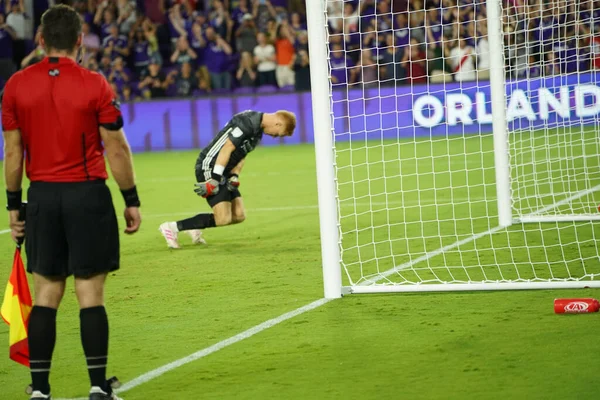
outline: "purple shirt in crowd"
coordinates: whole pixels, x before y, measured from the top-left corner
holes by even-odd
[[[443,31],[443,27],[441,24],[437,23],[430,23],[429,28],[431,35],[433,38],[434,43],[438,43],[441,42]],[[427,42],[429,42],[429,37],[427,37]]]
[[[13,56],[13,52],[12,45],[13,41],[12,38],[6,29],[0,27],[0,59],[11,59]]]
[[[114,46],[111,54],[111,58],[115,58],[122,55],[115,50],[118,46],[118,48],[124,48],[128,47],[128,41],[126,37],[120,34],[117,38],[110,36],[104,38],[102,45],[103,49],[108,47],[112,44]]]
[[[394,33],[395,35],[395,45],[398,46],[405,46],[409,44],[410,42],[410,29],[406,27],[407,28],[404,28],[396,29]]]
[[[546,42],[550,41],[553,37],[556,29],[556,25],[553,17],[547,17],[546,18],[534,20],[534,26],[539,29],[534,29],[534,36],[535,40],[542,42]]]
[[[204,57],[206,66],[209,72],[217,73],[221,73],[227,71],[229,64],[229,58],[227,54],[213,41],[207,41],[206,47],[204,51]]]
[[[128,81],[126,81],[120,73],[115,73],[112,78],[111,82],[115,83],[119,91],[121,91],[123,87]],[[129,81],[130,81],[132,75],[128,68],[124,67],[122,72],[128,77]],[[109,72],[107,76],[110,78],[111,76],[111,72]]]
[[[354,62],[350,58],[345,55],[343,51],[335,51],[330,54],[331,75],[337,79],[337,84],[342,84],[347,82],[346,76],[347,72],[347,68],[354,67]]]
[[[110,35],[110,27],[112,24],[113,23],[107,24],[103,23],[101,26],[100,31],[100,39],[103,40]]]
[[[88,12],[82,12],[84,13],[79,13],[79,14],[83,21],[84,22],[88,23],[91,26],[93,26],[94,15]]]
[[[135,67],[143,67],[148,65],[150,60],[149,51],[149,44],[147,41],[144,41],[133,44],[133,59]]]

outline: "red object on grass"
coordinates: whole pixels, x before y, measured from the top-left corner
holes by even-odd
[[[600,309],[600,303],[597,299],[589,298],[574,298],[570,299],[555,299],[554,304],[554,311],[559,314],[564,313],[589,313],[598,312]]]

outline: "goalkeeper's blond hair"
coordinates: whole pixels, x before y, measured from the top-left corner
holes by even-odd
[[[285,110],[278,110],[275,114],[283,120],[285,124],[285,131],[287,136],[291,136],[293,133],[295,129],[296,125],[296,118],[295,114],[289,111]]]

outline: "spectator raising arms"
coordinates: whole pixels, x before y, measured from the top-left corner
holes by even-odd
[[[237,30],[235,34],[236,38],[236,47],[237,51],[241,53],[246,52],[252,52],[257,44],[256,36],[257,34],[257,30],[251,14],[245,14],[242,18],[241,24]]]
[[[216,34],[213,28],[211,27],[206,29],[206,36],[207,46],[205,52],[205,59],[207,68],[210,74],[211,86],[212,89],[227,90],[231,89],[231,75],[228,70],[229,66],[229,57],[232,53],[232,48],[223,38]]]
[[[171,40],[174,46],[176,44],[177,40],[180,36],[187,36],[187,32],[191,26],[191,21],[184,17],[183,12],[179,4],[174,4],[169,10],[169,28],[171,36]]]
[[[94,19],[94,24],[100,27],[100,39],[102,40],[109,35],[109,27],[116,23],[115,15],[113,11],[109,8],[109,4],[107,0],[103,0],[98,6]]]
[[[138,28],[135,32],[130,42],[130,47],[133,52],[133,64],[136,76],[141,77],[145,72],[149,64],[150,60],[150,46],[147,40],[142,28]]]
[[[136,13],[135,9],[136,3],[135,1],[127,0],[118,0],[117,3],[118,11],[118,15],[117,22],[120,27],[120,32],[125,35],[129,33],[132,27],[136,20]]]
[[[148,71],[148,75],[139,83],[138,87],[142,92],[146,99],[152,99],[164,97],[166,96],[166,89],[169,84],[163,71],[161,71],[161,66],[154,60],[149,64]]]
[[[25,68],[38,62],[42,61],[46,54],[44,47],[41,45],[40,41],[41,31],[41,27],[39,27],[35,39],[35,43],[36,47],[22,60],[20,68]],[[80,50],[83,51],[85,50]]]
[[[171,63],[180,65],[184,63],[190,63],[198,57],[196,53],[191,47],[190,49],[189,43],[186,37],[182,36],[177,41],[176,49],[173,53],[170,59]]]
[[[25,58],[27,50],[26,44],[27,34],[27,24],[23,8],[23,0],[11,1],[10,12],[6,18],[6,25],[11,27],[14,34],[12,46],[14,64],[17,66],[21,66],[21,61]]]
[[[297,55],[294,65],[295,77],[295,90],[300,91],[309,91],[311,88],[310,71],[308,51],[304,50],[300,50]]]
[[[240,87],[255,87],[257,75],[254,69],[253,60],[251,54],[248,52],[242,52],[239,65],[236,75]]]
[[[119,35],[119,29],[117,24],[111,24],[108,28],[109,35],[104,38],[103,43],[103,48],[109,51],[112,59],[114,59],[117,57],[129,57],[129,46],[127,38],[123,35]]]
[[[295,39],[288,24],[284,21],[279,27],[278,31],[277,40],[275,41],[276,57],[277,61],[276,76],[278,85],[280,88],[286,86],[293,86],[295,83],[295,74],[293,69],[294,61],[295,49],[294,47]]]
[[[271,85],[276,86],[277,82],[276,78],[275,47],[267,42],[266,36],[263,32],[257,34],[257,45],[254,49],[254,61],[257,66],[258,76],[258,83],[260,86],[267,85]]]
[[[210,20],[211,24],[214,28],[217,35],[223,38],[228,42],[232,41],[231,40],[233,26],[233,22],[230,17],[228,12],[226,11],[222,1],[218,0],[213,0],[213,10],[210,15]]]

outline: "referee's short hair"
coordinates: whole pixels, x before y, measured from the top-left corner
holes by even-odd
[[[63,51],[70,51],[74,50],[82,31],[82,22],[80,17],[76,11],[68,5],[61,4],[52,7],[43,13],[41,22],[42,28],[42,36],[44,40],[47,52],[49,49]]]

